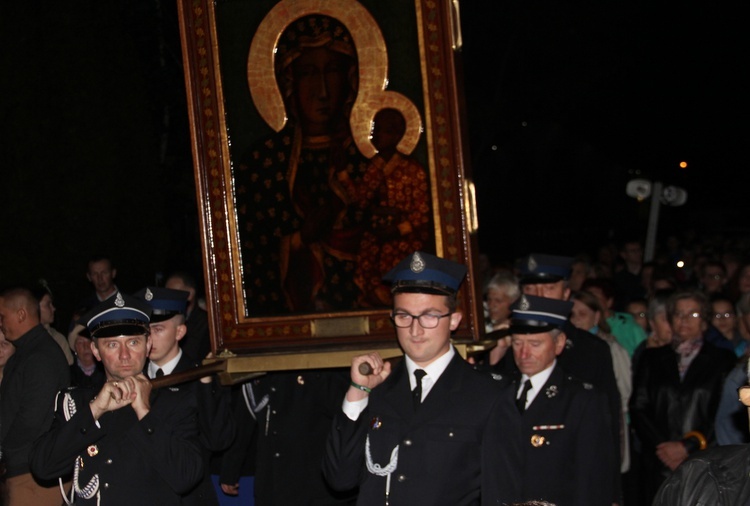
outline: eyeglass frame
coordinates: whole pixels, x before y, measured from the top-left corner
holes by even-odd
[[[687,313],[679,313],[675,312],[672,316],[673,319],[686,320],[695,320],[702,319],[703,316],[700,311],[695,311]]]
[[[439,315],[428,313],[424,313],[420,315],[415,315],[402,311],[391,313],[390,318],[396,328],[410,328],[416,320],[423,329],[432,329],[437,328],[441,319],[452,315],[455,311],[451,311],[445,314]],[[437,318],[434,326],[425,326],[421,319],[423,317]],[[409,316],[409,323],[406,325],[400,325],[396,323],[396,317],[406,317]]]
[[[722,313],[714,313],[711,318],[718,319],[724,319],[733,318],[737,316],[735,313],[726,312]]]

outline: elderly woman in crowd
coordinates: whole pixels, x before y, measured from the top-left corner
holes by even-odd
[[[488,334],[508,327],[511,314],[510,305],[517,300],[520,295],[520,288],[518,279],[511,271],[500,270],[491,277],[485,288],[485,330]],[[498,345],[490,351],[488,358],[489,365],[496,365],[504,356],[510,345],[510,336],[506,336],[498,340]]]
[[[704,340],[704,334],[708,328],[710,319],[710,305],[705,295],[697,291],[676,293],[667,302],[667,314],[673,333],[672,345],[645,349],[640,357],[635,373],[630,408],[631,422],[643,446],[644,482],[649,504],[664,479],[693,453],[715,444],[714,422],[725,377],[734,366],[736,358],[732,352],[717,348]]]

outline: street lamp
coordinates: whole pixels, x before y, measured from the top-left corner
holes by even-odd
[[[644,179],[635,179],[628,182],[626,186],[626,194],[631,197],[636,199],[640,202],[652,196],[651,201],[647,233],[644,255],[644,261],[647,262],[653,260],[655,249],[656,236],[660,209],[660,204],[669,205],[674,207],[683,205],[687,200],[687,191],[682,188],[674,186],[668,186],[664,188],[662,182],[657,181],[652,183],[651,181]]]

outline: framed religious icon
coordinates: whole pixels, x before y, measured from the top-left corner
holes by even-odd
[[[389,314],[390,292],[381,277],[412,251],[424,251],[467,264],[472,273],[475,219],[472,186],[465,168],[456,57],[460,38],[457,1],[439,0],[179,0],[180,17],[206,277],[207,299],[214,350],[228,349],[236,353],[320,349],[362,348],[395,340]],[[459,307],[465,316],[455,338],[469,341],[477,339],[483,326],[478,284],[470,273],[459,295]]]

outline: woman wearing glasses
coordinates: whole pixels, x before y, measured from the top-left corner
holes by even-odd
[[[709,301],[703,293],[695,291],[675,293],[667,303],[667,313],[673,332],[672,345],[644,350],[635,373],[630,408],[631,422],[643,446],[643,482],[649,505],[665,478],[693,453],[715,443],[714,421],[725,376],[733,368],[736,358],[732,352],[718,348],[704,340],[704,334],[708,328],[711,315]]]

